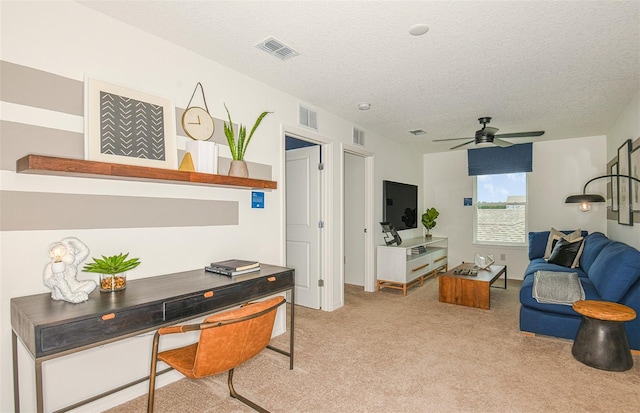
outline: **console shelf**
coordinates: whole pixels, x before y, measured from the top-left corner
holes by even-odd
[[[440,270],[448,271],[448,239],[443,237],[434,237],[428,238],[422,237],[404,240],[400,246],[386,245],[377,247],[377,290],[379,291],[383,288],[402,290],[404,296],[406,296],[408,287],[418,284],[423,285],[425,278],[437,275]]]
[[[86,177],[108,179],[131,180],[143,180],[183,184],[219,186],[258,189],[277,189],[277,182],[264,180],[194,172],[110,163],[36,155],[30,154],[16,161],[16,173]]]

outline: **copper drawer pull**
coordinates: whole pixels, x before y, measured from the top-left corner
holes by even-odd
[[[203,294],[205,298],[208,298],[213,297],[214,293],[213,291],[208,291]]]
[[[106,314],[101,317],[103,321],[104,321],[116,318],[115,317],[115,313],[109,313],[111,314]]]
[[[436,262],[443,260],[448,258],[447,257],[447,256],[442,256],[444,257],[439,258],[433,261]]]
[[[425,264],[421,266],[411,270],[413,272],[418,271],[428,266],[429,266],[428,262],[427,264]]]
[[[270,277],[269,278],[268,276],[267,281],[272,282],[276,281],[276,277],[274,276]]]

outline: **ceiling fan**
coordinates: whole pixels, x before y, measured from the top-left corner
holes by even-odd
[[[464,138],[455,138],[434,140],[433,142],[460,140],[464,139],[469,141],[450,148],[451,149],[455,149],[470,144],[470,143],[481,144],[489,143],[501,147],[508,147],[513,145],[513,143],[508,141],[503,140],[503,138],[516,138],[540,136],[544,134],[544,131],[537,131],[514,133],[495,135],[495,134],[499,129],[486,125],[491,122],[492,117],[482,117],[477,120],[484,126],[480,130],[476,131],[474,139],[470,137]]]

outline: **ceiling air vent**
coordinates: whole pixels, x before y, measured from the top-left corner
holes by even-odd
[[[364,138],[365,132],[355,127],[353,127],[353,143],[362,146],[364,146]]]
[[[266,39],[260,43],[255,46],[260,49],[261,49],[283,61],[299,55],[299,53],[288,46],[277,40],[271,37]]]
[[[317,112],[303,106],[299,105],[299,125],[305,126],[313,129],[318,131],[317,118]]]

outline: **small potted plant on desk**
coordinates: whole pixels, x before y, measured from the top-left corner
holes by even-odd
[[[432,236],[430,232],[436,225],[436,220],[440,213],[434,207],[430,207],[432,208],[427,209],[425,213],[422,214],[422,223],[426,230],[425,236],[428,238]]]
[[[126,272],[137,267],[140,263],[139,258],[134,258],[127,260],[129,254],[120,254],[108,257],[103,255],[101,259],[97,258],[93,258],[93,263],[86,264],[83,271],[96,273],[100,273],[100,292],[108,292],[119,291],[126,288]]]

